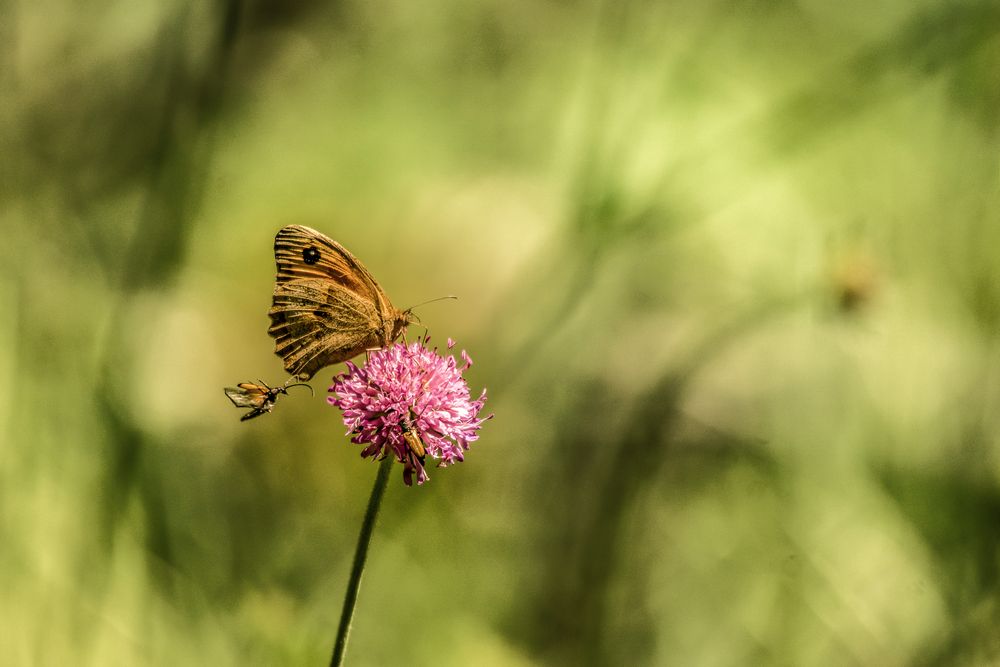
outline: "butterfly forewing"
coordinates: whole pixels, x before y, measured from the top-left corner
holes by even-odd
[[[320,368],[349,359],[368,348],[389,346],[409,320],[409,315],[396,309],[363,264],[342,246],[319,232],[305,226],[291,225],[280,230],[274,239],[277,274],[270,316],[273,321],[268,333],[276,339],[275,353],[282,358],[287,371],[303,379],[310,379]]]
[[[377,301],[377,294],[381,290],[369,272],[348,250],[335,241],[315,230],[301,225],[292,225],[282,228],[276,235],[274,247],[277,270],[276,282],[280,283],[305,278],[318,278],[334,282],[373,301]]]

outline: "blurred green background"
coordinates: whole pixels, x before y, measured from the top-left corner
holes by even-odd
[[[375,469],[344,436],[339,414],[322,400],[336,366],[279,402],[275,413],[243,424],[221,389],[238,381],[286,379],[266,331],[274,271],[271,239],[281,225],[301,222],[328,233],[362,258],[400,308],[449,293],[461,298],[418,309],[436,342],[453,336],[477,361],[467,375],[474,393],[486,385],[495,414],[463,463],[408,489],[396,467],[373,545],[347,658],[352,665],[1000,665],[1000,2],[912,0],[869,2],[818,0],[627,2],[217,0],[213,2],[0,2],[0,203],[4,236],[0,250],[0,663],[14,665],[321,665],[328,660],[355,540]]]

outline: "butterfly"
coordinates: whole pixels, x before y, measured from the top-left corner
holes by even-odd
[[[305,386],[313,389],[308,385],[299,383],[270,388],[263,380],[258,380],[259,384],[249,383],[240,383],[235,387],[224,387],[225,394],[236,407],[252,409],[241,417],[241,421],[249,420],[262,414],[271,412],[279,394],[287,394],[288,388],[296,386]]]
[[[366,267],[345,248],[320,232],[305,226],[289,225],[278,231],[274,244],[277,274],[269,316],[272,322],[268,332],[275,340],[275,353],[282,359],[287,372],[301,380],[308,380],[321,368],[350,359],[364,351],[388,346],[403,334],[408,325],[417,321],[411,310],[401,311],[395,307]]]

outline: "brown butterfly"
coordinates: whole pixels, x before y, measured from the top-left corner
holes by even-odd
[[[296,386],[304,386],[312,388],[302,383],[286,385],[278,387],[270,387],[262,380],[258,380],[259,384],[249,383],[240,383],[235,387],[224,387],[225,394],[236,407],[252,409],[241,417],[241,421],[249,420],[262,414],[271,412],[279,394],[287,394],[287,389]]]
[[[365,350],[386,347],[404,333],[407,325],[416,321],[410,310],[401,311],[394,307],[385,293],[363,264],[341,245],[323,234],[306,226],[292,225],[282,228],[276,235],[274,247],[277,272],[272,304],[269,314],[272,322],[268,332],[276,340],[275,353],[283,359],[285,371],[302,380],[308,380],[321,368],[350,359]]]

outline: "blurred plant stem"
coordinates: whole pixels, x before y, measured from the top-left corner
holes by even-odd
[[[180,269],[204,187],[204,176],[214,148],[215,120],[223,103],[244,0],[217,0],[216,22],[210,55],[193,74],[188,70],[184,36],[191,30],[192,13],[188,8],[178,12],[160,36],[150,57],[163,84],[162,105],[151,110],[148,122],[156,124],[156,136],[144,158],[142,175],[145,180],[135,231],[120,259],[120,266],[109,266],[109,275],[118,275],[117,299],[110,306],[108,334],[103,344],[95,394],[109,431],[109,461],[99,529],[104,549],[110,549],[129,494],[137,493],[146,516],[148,549],[164,562],[173,562],[166,518],[167,504],[156,476],[143,477],[144,454],[150,439],[123,404],[128,393],[119,372],[134,363],[126,351],[135,346],[127,323],[134,312],[136,294],[145,289],[166,287]]]
[[[552,458],[573,463],[559,473],[585,491],[585,495],[555,508],[556,514],[544,523],[562,527],[558,542],[569,547],[552,549],[548,564],[542,567],[546,602],[535,611],[535,627],[547,629],[530,640],[547,659],[569,665],[642,664],[650,657],[637,652],[623,661],[619,654],[627,643],[640,648],[645,642],[608,634],[614,624],[611,592],[615,580],[628,565],[628,514],[641,496],[660,479],[662,468],[679,447],[678,432],[687,419],[682,411],[683,401],[700,372],[753,332],[817,298],[813,290],[774,297],[720,323],[677,354],[677,362],[629,406],[614,407],[628,412],[627,425],[613,441],[593,430],[586,421],[560,435],[556,445],[563,453]],[[580,391],[580,403],[574,408],[584,412],[590,404],[614,405],[614,397],[609,388],[596,382]],[[734,455],[746,454],[750,448],[745,437],[713,430],[705,439],[719,442],[717,446],[731,448]],[[579,451],[605,452],[605,456],[593,456],[585,467],[571,453]],[[653,629],[637,627],[631,631],[653,633]],[[631,577],[644,576],[633,568]]]
[[[365,514],[360,532],[346,592],[340,621],[331,660],[331,667],[336,667],[342,664],[361,580],[365,567],[368,550],[393,461],[393,456],[386,456],[380,464]]]

